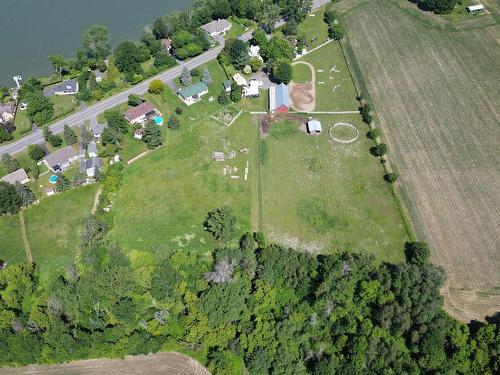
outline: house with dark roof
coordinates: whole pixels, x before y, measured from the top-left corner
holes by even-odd
[[[6,104],[0,104],[0,124],[6,123],[9,122],[13,122],[14,118],[15,110],[15,104],[13,103],[10,103]]]
[[[281,83],[280,85],[269,87],[269,113],[288,113],[289,109],[289,100],[288,89],[287,85]]]
[[[79,90],[78,81],[75,79],[69,79],[71,80],[66,80],[56,85],[52,86],[48,86],[43,89],[44,95],[49,97],[56,95],[62,96],[67,95],[75,95]]]
[[[198,82],[194,84],[183,89],[179,90],[178,95],[184,102],[188,106],[193,104],[201,100],[201,96],[202,96],[208,93],[208,86],[202,82]]]
[[[231,29],[232,25],[228,20],[224,19],[220,19],[218,20],[214,20],[200,27],[203,30],[209,35],[213,37],[217,35],[224,34]]]
[[[124,113],[125,118],[132,124],[138,124],[138,123],[142,124],[151,118],[158,115],[158,111],[156,109],[150,102],[144,102],[139,105],[131,108]]]
[[[84,156],[76,152],[72,146],[67,146],[63,148],[50,154],[46,155],[43,161],[47,168],[54,172],[64,171],[66,169],[74,162]]]
[[[17,170],[1,178],[0,177],[0,181],[9,183],[10,184],[15,185],[16,183],[25,184],[29,182],[30,181],[29,177],[26,172],[23,168],[21,168]]]

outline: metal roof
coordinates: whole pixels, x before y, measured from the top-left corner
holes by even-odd
[[[200,81],[179,91],[179,94],[183,99],[187,99],[196,95],[204,91],[208,91],[208,86],[204,83]]]

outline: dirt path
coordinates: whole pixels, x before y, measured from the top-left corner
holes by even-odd
[[[25,250],[27,259],[29,263],[33,263],[33,261],[29,242],[27,237],[24,216],[23,211],[20,211],[19,214],[20,223],[21,227],[21,231]]]
[[[96,192],[94,197],[94,201],[93,206],[91,212],[93,214],[97,213],[96,212],[99,201],[100,196],[102,191],[100,187]]]
[[[135,356],[128,356],[123,359],[104,359],[82,360],[64,364],[45,366],[47,365],[32,365],[21,368],[8,368],[0,369],[0,374],[10,374],[14,375],[21,374],[34,374],[57,375],[69,374],[76,375],[95,375],[99,374],[112,375],[141,375],[145,374],[152,375],[210,375],[208,370],[195,360],[185,355],[173,352],[167,352],[154,354]]]
[[[302,64],[309,67],[311,71],[311,83],[302,84],[296,83],[292,81],[289,85],[290,98],[291,102],[291,106],[294,110],[299,111],[312,112],[315,108],[315,96],[316,98],[315,87],[316,79],[314,66],[308,62],[302,61],[297,61],[292,63],[292,67],[294,65]]]

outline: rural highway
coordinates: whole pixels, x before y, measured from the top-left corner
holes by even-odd
[[[194,58],[183,63],[175,67],[150,78],[128,89],[77,112],[74,113],[50,125],[50,128],[54,134],[63,132],[64,126],[66,124],[71,127],[81,125],[84,121],[94,118],[99,114],[124,102],[126,102],[130,94],[136,94],[140,95],[146,93],[150,82],[158,79],[166,82],[175,78],[181,74],[184,67],[189,69],[193,69],[202,65],[208,61],[215,59],[224,47],[224,38],[220,37],[216,40],[220,43],[215,47]],[[39,129],[26,136],[5,146],[0,147],[0,155],[6,153],[14,155],[23,151],[31,144],[38,144],[44,142],[42,131]],[[312,9],[315,9],[329,2],[331,0],[313,0]],[[251,37],[252,32],[248,31],[238,38],[244,41],[248,41]],[[277,22],[277,26],[282,25],[285,21],[281,20]]]

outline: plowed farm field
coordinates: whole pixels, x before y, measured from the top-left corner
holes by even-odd
[[[359,70],[376,109],[385,140],[389,145],[390,158],[400,173],[400,193],[408,208],[417,237],[428,242],[432,250],[432,261],[447,270],[448,279],[443,290],[446,307],[450,314],[461,320],[481,319],[500,310],[500,28],[499,24],[463,28],[434,23],[434,16],[428,17],[421,11],[409,8],[407,3],[387,0],[355,1],[339,1],[339,9],[343,11],[354,5],[342,16],[348,30],[348,42],[352,49],[352,56],[359,64]]]

